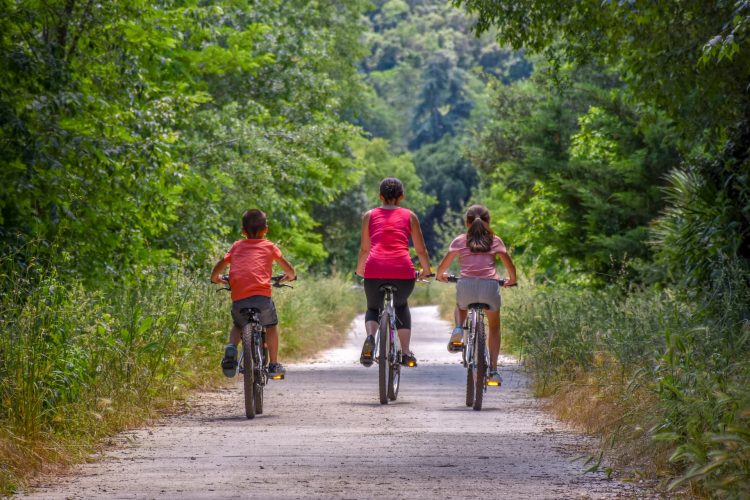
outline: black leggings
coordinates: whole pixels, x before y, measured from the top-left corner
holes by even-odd
[[[384,293],[379,291],[380,287],[385,284],[389,284],[394,285],[397,289],[393,295],[393,299],[396,317],[397,328],[402,329],[411,329],[411,318],[408,303],[408,298],[413,290],[415,285],[415,279],[372,279],[364,278],[364,287],[368,307],[365,318],[366,321],[379,321],[379,311],[383,303]]]

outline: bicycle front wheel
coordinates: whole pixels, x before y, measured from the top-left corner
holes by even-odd
[[[256,363],[253,382],[254,384],[254,391],[255,411],[257,415],[263,414],[263,403],[264,375],[263,371],[265,364],[263,353],[264,348],[256,346],[256,351],[258,355],[258,360]]]
[[[381,317],[379,328],[378,354],[379,376],[379,396],[381,404],[388,404],[388,391],[387,382],[389,362],[388,358],[389,344],[389,331],[390,319],[388,313],[384,312]]]
[[[483,318],[480,315],[476,323],[476,329],[474,355],[474,398],[473,409],[477,411],[481,410],[482,406],[486,375],[487,371],[487,348],[486,337]]]
[[[255,371],[252,348],[253,342],[252,338],[253,334],[253,324],[247,324],[242,331],[243,363],[243,374],[244,396],[246,418],[252,419],[256,416],[255,379]]]

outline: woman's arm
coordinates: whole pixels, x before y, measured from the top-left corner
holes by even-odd
[[[498,254],[503,263],[503,264],[507,271],[509,276],[504,285],[504,287],[508,287],[514,285],[516,282],[516,269],[509,255],[505,251]]]
[[[418,218],[413,212],[410,212],[411,235],[414,246],[416,252],[422,268],[422,276],[428,276],[432,274],[429,258]]]
[[[365,263],[369,253],[371,245],[370,240],[369,230],[370,210],[362,217],[360,248],[357,261],[356,274],[360,276],[364,277]]]
[[[440,263],[436,272],[436,280],[444,282],[448,282],[447,275],[445,274],[450,265],[454,259],[459,253],[454,251],[449,251],[445,256]]]

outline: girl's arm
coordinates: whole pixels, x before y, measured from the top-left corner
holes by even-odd
[[[370,210],[362,217],[360,248],[357,261],[356,274],[364,278],[365,263],[371,247],[369,231]]]
[[[508,273],[508,278],[505,283],[503,287],[508,287],[514,285],[516,282],[516,269],[514,265],[510,256],[506,252],[502,252],[498,254],[503,263],[504,266]]]
[[[416,215],[412,212],[410,212],[411,235],[414,246],[416,252],[422,268],[422,276],[428,276],[432,274],[430,262],[419,221]]]
[[[450,265],[454,259],[459,253],[454,251],[453,252],[449,251],[445,256],[440,263],[436,272],[436,280],[448,283],[447,275],[446,272]]]

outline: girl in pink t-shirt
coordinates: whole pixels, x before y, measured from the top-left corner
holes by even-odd
[[[490,379],[501,385],[502,381],[497,371],[497,360],[500,348],[500,306],[499,279],[495,266],[497,256],[501,259],[509,275],[505,280],[505,288],[516,283],[516,272],[515,267],[501,239],[493,233],[490,227],[490,214],[487,208],[482,205],[473,205],[467,211],[465,219],[467,232],[455,238],[450,245],[448,252],[438,267],[436,280],[448,282],[446,272],[453,260],[458,256],[460,269],[460,278],[457,283],[457,306],[455,316],[456,325],[452,333],[448,346],[449,352],[460,352],[463,346],[463,326],[469,303],[487,303],[490,307],[486,312],[489,325],[489,343],[491,367]]]

